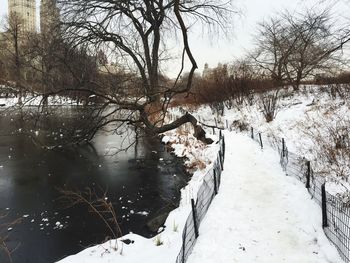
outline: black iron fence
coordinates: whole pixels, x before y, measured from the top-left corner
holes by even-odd
[[[273,136],[269,136],[257,131],[253,128],[249,128],[249,136],[259,144],[262,150],[267,144],[279,152],[280,159],[280,163],[287,176],[293,176],[302,182],[314,201],[322,208],[322,218],[320,218],[325,234],[337,249],[341,257],[346,263],[350,263],[350,203],[345,203],[338,197],[333,195],[326,190],[326,181],[324,177],[318,175],[313,170],[310,161],[303,157],[293,153],[288,150],[286,140]],[[192,210],[185,224],[182,236],[182,247],[175,263],[184,263],[190,254],[198,237],[199,233],[198,228],[219,188],[222,174],[225,152],[225,141],[220,130],[220,150],[216,161],[212,169],[204,177],[203,183],[198,192],[197,199],[192,201]],[[232,124],[231,127],[226,119],[225,127],[221,128],[222,130],[226,128],[231,130]],[[216,131],[213,127],[213,135]],[[219,125],[216,121],[216,127]]]
[[[312,169],[310,161],[289,151],[286,145],[286,141],[282,138],[270,136],[263,136],[263,134],[251,128],[249,134],[252,139],[259,143],[260,147],[263,149],[264,145],[268,145],[277,150],[280,156],[280,164],[288,176],[294,176],[302,182],[304,183],[305,187],[311,196],[322,209],[322,218],[320,218],[325,233],[328,238],[336,247],[341,257],[346,263],[350,263],[350,204],[345,203],[339,198],[326,191],[326,181],[324,177],[318,175]]]
[[[199,227],[213,199],[218,192],[220,185],[225,155],[225,140],[220,130],[219,137],[219,141],[220,149],[216,160],[213,165],[212,169],[208,171],[204,177],[203,182],[198,191],[196,200],[192,199],[191,202],[192,208],[191,212],[188,217],[185,224],[182,235],[182,246],[175,263],[185,263],[192,250],[199,235]]]

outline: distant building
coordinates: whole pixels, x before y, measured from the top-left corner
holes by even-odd
[[[118,74],[119,73],[124,72],[122,68],[116,64],[112,63],[111,64],[105,63],[107,64],[102,64],[98,63],[98,70],[101,74],[114,75]]]
[[[60,16],[59,8],[57,6],[57,1],[55,0],[41,0],[40,7],[40,29],[41,33],[48,35],[55,33],[53,32],[58,32],[59,28]]]
[[[14,14],[21,18],[23,22],[21,29],[25,32],[36,32],[36,1],[34,0],[8,0],[8,13],[9,15]]]
[[[210,68],[208,64],[209,63],[205,63],[204,68],[202,73],[202,77],[206,79],[215,79],[219,77],[228,76],[228,71],[227,64],[224,64],[218,63],[218,66],[215,68]]]

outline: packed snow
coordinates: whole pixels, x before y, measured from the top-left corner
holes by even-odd
[[[221,263],[231,262],[248,263],[255,262],[260,263],[301,262],[305,263],[342,262],[335,248],[330,244],[323,231],[321,223],[321,211],[300,182],[293,178],[287,177],[280,167],[278,154],[272,149],[261,150],[255,142],[245,136],[232,133],[226,135],[227,151],[221,187],[199,229],[200,235],[192,253],[189,258],[188,263],[210,263],[214,262]]]

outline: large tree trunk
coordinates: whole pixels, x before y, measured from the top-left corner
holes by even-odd
[[[213,140],[209,138],[206,137],[206,133],[204,129],[199,125],[197,120],[194,116],[189,113],[186,113],[186,114],[179,118],[173,122],[162,126],[163,127],[155,128],[154,131],[159,134],[167,131],[175,129],[186,123],[191,123],[194,129],[194,137],[203,142],[206,144],[212,144]]]

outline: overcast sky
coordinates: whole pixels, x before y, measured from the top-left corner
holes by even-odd
[[[277,12],[287,9],[291,12],[297,11],[295,12],[301,11],[307,7],[319,8],[326,5],[333,6],[335,11],[343,13],[349,12],[349,5],[345,5],[340,3],[334,4],[337,0],[323,0],[323,4],[318,3],[322,0],[233,0],[237,9],[241,10],[241,15],[234,17],[234,28],[228,39],[211,35],[210,37],[206,36],[201,33],[191,32],[190,43],[198,63],[199,69],[202,70],[206,62],[212,67],[216,66],[219,62],[224,63],[232,61],[235,58],[241,57],[245,52],[253,47],[252,37],[256,30],[256,24]],[[0,15],[3,16],[7,14],[7,0],[0,0]],[[170,63],[167,70],[170,75],[175,75],[176,67]]]

